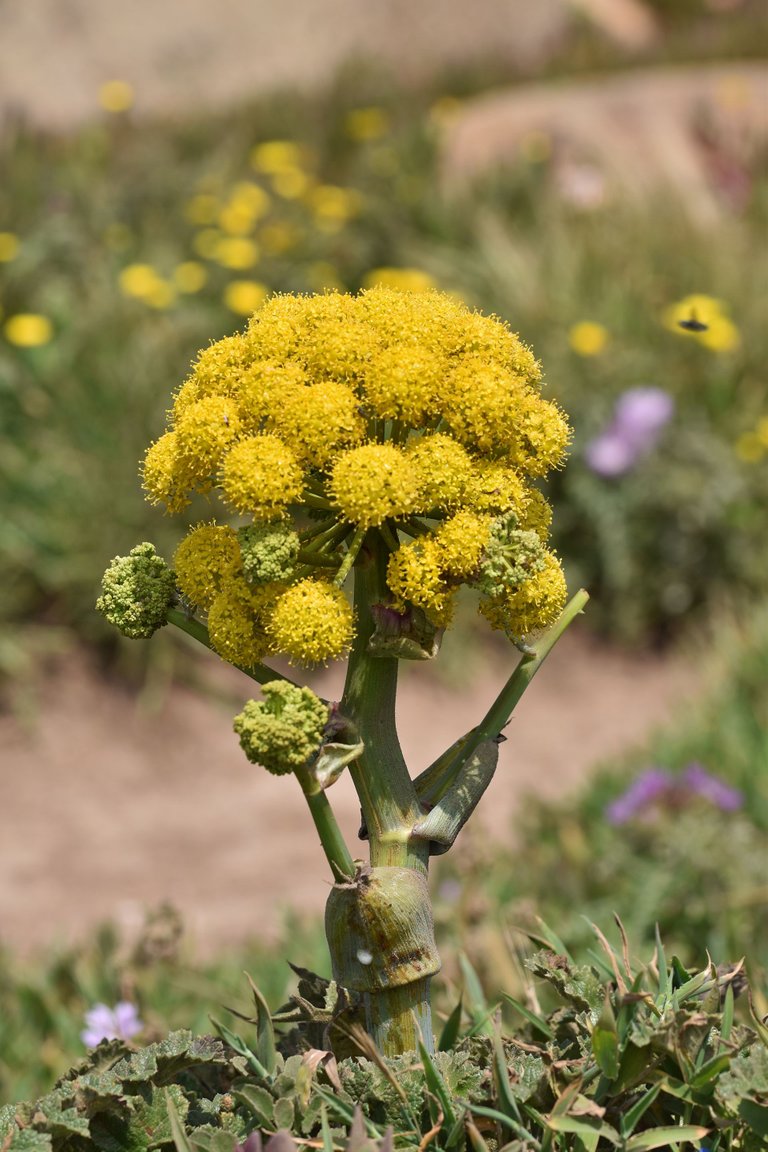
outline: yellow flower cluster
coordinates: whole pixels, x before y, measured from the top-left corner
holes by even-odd
[[[166,432],[148,450],[142,469],[148,498],[177,513],[198,493],[210,502],[215,492],[242,532],[208,522],[197,526],[179,548],[176,565],[181,591],[207,614],[212,643],[224,657],[242,665],[279,652],[300,663],[319,663],[346,653],[354,636],[353,615],[341,587],[365,533],[375,533],[391,553],[386,576],[394,606],[418,606],[437,628],[449,624],[458,586],[478,581],[496,519],[547,540],[551,515],[547,501],[531,483],[562,463],[569,440],[568,424],[558,406],[541,396],[541,370],[532,353],[502,321],[475,313],[457,299],[432,290],[416,292],[380,285],[353,296],[332,292],[317,296],[276,295],[260,306],[245,331],[204,348],[174,399]],[[564,582],[558,560],[549,552],[544,569],[481,606],[491,623],[519,638],[546,625],[559,609]],[[254,586],[242,563],[243,533],[255,524],[260,548],[281,535],[261,529],[279,523],[291,532],[296,514],[302,538],[298,558],[287,567],[266,557],[264,570],[281,574],[282,584]],[[263,169],[284,162],[282,153],[266,150],[255,158]]]

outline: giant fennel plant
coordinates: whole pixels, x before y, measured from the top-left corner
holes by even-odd
[[[336,982],[363,1005],[367,1030],[380,1050],[389,1056],[432,1045],[429,980],[439,970],[427,876],[430,856],[448,850],[493,777],[501,734],[517,701],[549,650],[587,600],[582,591],[566,606],[566,585],[558,558],[547,546],[551,511],[536,483],[564,461],[570,430],[561,409],[541,395],[541,369],[532,352],[499,319],[478,314],[448,295],[375,288],[357,295],[274,296],[253,316],[246,330],[204,348],[173,400],[166,432],[148,449],[142,468],[148,498],[176,514],[201,497],[210,509],[180,542],[171,569],[147,542],[111,562],[98,606],[128,637],[148,637],[168,621],[195,637],[262,685],[262,700],[248,702],[233,724],[247,758],[276,774],[294,773],[302,789],[334,877],[325,926]],[[518,663],[485,717],[415,779],[408,772],[395,729],[395,703],[399,660],[435,657],[462,584],[477,590],[480,613],[519,649]],[[354,860],[333,815],[327,789],[348,769],[360,800],[369,861]],[[343,699],[330,704],[262,662],[281,655],[300,668],[348,658]]]

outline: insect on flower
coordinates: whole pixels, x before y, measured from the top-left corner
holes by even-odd
[[[691,313],[690,317],[678,321],[678,325],[685,330],[698,333],[709,330],[709,325],[699,320],[694,309]]]

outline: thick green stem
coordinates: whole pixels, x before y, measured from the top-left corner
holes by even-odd
[[[388,553],[377,533],[369,532],[355,567],[355,602],[357,634],[350,656],[341,710],[354,724],[365,746],[363,756],[349,768],[360,800],[370,841],[371,864],[413,867],[426,871],[427,859],[422,846],[411,835],[413,826],[423,813],[403,757],[396,731],[395,712],[398,666],[396,657],[371,657],[367,647],[376,627],[370,607],[388,597],[385,576]]]
[[[295,772],[305,797],[327,859],[336,879],[351,879],[355,873],[355,865],[337,822],[325,792],[309,770],[305,768]]]
[[[372,656],[367,649],[375,628],[371,607],[389,597],[385,579],[388,551],[378,532],[368,532],[355,565],[355,602],[357,633],[350,657],[341,711],[353,722],[365,746],[364,755],[349,768],[360,801],[370,843],[370,859],[374,877],[379,869],[402,869],[426,879],[429,856],[429,842],[412,834],[414,826],[424,814],[407,770],[396,732],[395,711],[398,665],[397,658]],[[432,1043],[428,974],[434,971],[434,966],[391,988],[388,971],[378,985],[362,976],[368,1030],[381,1051],[389,1055],[416,1049],[418,1040],[417,1019],[426,1043]],[[396,947],[388,936],[386,918],[380,921],[381,936],[376,951],[388,966]],[[328,934],[335,965],[343,969],[345,960]],[[427,899],[424,954],[434,945],[426,940],[426,928],[431,926],[431,908]]]

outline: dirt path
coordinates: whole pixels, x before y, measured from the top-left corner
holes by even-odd
[[[277,925],[285,905],[321,914],[329,875],[294,781],[275,778],[247,763],[231,731],[232,704],[212,703],[186,687],[171,690],[158,713],[146,715],[132,694],[105,683],[83,656],[72,656],[47,678],[41,690],[39,724],[26,731],[10,716],[0,717],[0,943],[23,948],[77,936],[103,918],[113,917],[130,929],[141,919],[142,908],[168,898],[179,907],[193,936],[204,950]],[[631,657],[602,649],[583,636],[567,636],[539,675],[510,727],[492,790],[477,814],[493,836],[507,840],[510,817],[526,790],[554,796],[582,780],[595,762],[638,742],[649,729],[669,718],[695,686],[695,673],[677,658]],[[482,714],[507,670],[497,656],[493,667],[480,668],[470,695],[461,696],[430,681],[423,666],[409,668],[400,711],[401,736],[408,761],[417,772]],[[330,794],[350,843],[354,844],[359,812],[348,780],[343,777]],[[244,700],[251,682],[223,667],[215,669],[217,686]],[[319,685],[327,696],[338,696],[338,683],[327,677]]]
[[[536,61],[562,35],[572,15],[563,0],[476,0],[469,6],[461,0],[325,0],[217,0],[131,0],[122,4],[93,0],[0,0],[0,119],[13,112],[47,127],[68,128],[98,114],[98,91],[103,82],[121,78],[136,90],[136,114],[174,114],[219,108],[280,87],[314,89],[329,84],[340,67],[352,60],[382,68],[407,82],[460,63],[464,68],[488,57],[510,63]]]

